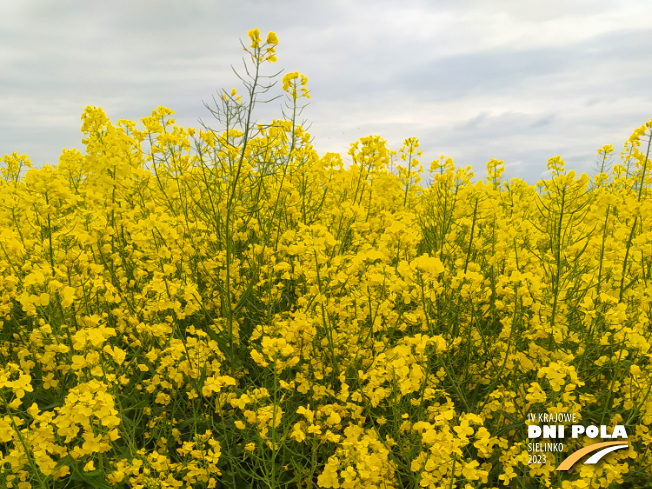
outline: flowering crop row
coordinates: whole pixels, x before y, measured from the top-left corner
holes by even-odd
[[[652,292],[652,205],[649,153],[652,121],[637,129],[625,145],[620,164],[591,178],[566,171],[559,156],[548,160],[552,178],[532,187],[517,179],[502,182],[503,162],[490,160],[487,181],[472,182],[473,173],[442,156],[430,166],[430,186],[421,186],[420,144],[412,137],[395,153],[377,136],[364,137],[350,147],[348,167],[337,153],[318,156],[298,119],[308,91],[306,76],[291,72],[282,79],[287,99],[283,119],[262,125],[251,118],[257,97],[271,89],[260,73],[265,63],[275,61],[276,35],[261,39],[258,30],[249,31],[252,68],[243,93],[224,92],[211,109],[221,128],[186,129],[176,125],[170,110],[159,106],[138,130],[134,121],[110,122],[101,109],[88,107],[82,116],[85,151],[64,150],[57,166],[21,171],[30,166],[27,156],[5,155],[0,184],[0,487],[62,487],[270,487],[324,488],[637,487],[651,478],[652,386],[650,307]],[[527,418],[530,413],[578,413],[586,425],[624,425],[630,448],[610,453],[601,463],[556,472],[563,454],[552,454],[545,463],[528,464]],[[572,451],[595,441],[582,436],[564,441]],[[606,166],[614,149],[607,145],[597,153]]]

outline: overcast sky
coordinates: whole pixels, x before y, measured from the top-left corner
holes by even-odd
[[[278,33],[277,63],[268,70],[298,71],[308,76],[312,99],[303,116],[311,122],[315,148],[321,155],[328,151],[346,154],[351,142],[374,133],[387,139],[390,148],[398,150],[405,138],[415,136],[420,140],[425,168],[441,154],[452,157],[457,165],[472,165],[478,177],[486,175],[486,162],[492,158],[505,160],[507,178],[519,177],[533,184],[545,174],[547,158],[559,154],[577,172],[592,172],[599,146],[613,144],[618,154],[630,133],[652,116],[652,2],[614,0],[376,1],[333,0],[217,1],[112,0],[107,2],[6,0],[0,3],[0,155],[13,152],[29,155],[35,166],[57,163],[62,148],[81,148],[81,114],[87,105],[102,107],[112,121],[145,118],[159,104],[173,109],[179,124],[199,128],[198,120],[211,118],[203,104],[220,89],[240,86],[230,66],[242,66],[240,41],[251,28]],[[261,120],[280,116],[280,105],[272,105],[259,112]]]

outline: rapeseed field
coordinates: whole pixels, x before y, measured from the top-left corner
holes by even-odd
[[[288,72],[276,88],[266,76],[276,58],[277,36],[271,32],[264,41],[257,29],[249,32],[244,89],[223,91],[209,108],[216,124],[194,129],[177,126],[171,110],[160,106],[141,122],[110,122],[101,108],[88,107],[82,116],[85,152],[64,149],[57,165],[33,169],[27,155],[4,155],[0,185],[0,487],[13,488],[487,488],[602,488],[652,487],[652,389],[651,340],[652,263],[651,120],[634,131],[617,160],[612,145],[599,149],[600,171],[592,177],[568,171],[558,155],[547,162],[552,177],[533,186],[517,179],[502,180],[503,161],[489,160],[487,181],[473,181],[474,173],[443,156],[423,170],[418,140],[410,137],[399,151],[391,151],[380,136],[365,137],[350,146],[348,166],[339,154],[317,155],[299,117],[310,95],[306,76]],[[614,451],[595,464],[578,463],[569,470],[556,470],[566,455],[603,439],[584,435],[559,439],[528,438],[533,413],[574,413],[582,426],[625,427],[627,448]],[[279,119],[261,124],[253,118],[255,104],[281,90],[286,104]],[[532,452],[529,443],[563,442],[563,451]]]

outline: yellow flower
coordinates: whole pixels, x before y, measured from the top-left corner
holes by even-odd
[[[279,43],[278,37],[277,37],[276,33],[272,32],[269,32],[266,40],[267,44],[271,44],[275,45]]]
[[[459,426],[454,426],[454,430],[461,438],[465,438],[468,436],[472,435],[474,431],[472,427],[470,427],[467,420],[462,420]]]
[[[67,307],[71,305],[72,304],[74,300],[75,290],[74,288],[69,286],[65,286],[60,293],[61,295],[61,304],[63,307]]]
[[[250,38],[252,42],[251,47],[252,48],[254,49],[258,47],[262,41],[260,37],[260,30],[256,28],[257,29],[249,30],[247,34],[249,38]]]

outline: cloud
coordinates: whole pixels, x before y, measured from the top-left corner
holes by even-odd
[[[462,165],[472,164],[480,177],[491,157],[506,160],[506,177],[521,177],[534,184],[550,156],[560,154],[576,171],[591,171],[597,148],[605,144],[620,146],[633,130],[652,115],[652,98],[647,89],[652,81],[650,45],[652,38],[652,3],[636,1],[544,1],[489,0],[464,2],[390,1],[312,1],[284,0],[275,2],[155,1],[96,3],[67,0],[52,2],[24,0],[0,5],[0,153],[29,153],[36,164],[57,162],[62,147],[80,147],[80,116],[87,105],[102,106],[111,119],[140,119],[160,104],[176,110],[178,124],[198,127],[198,118],[211,119],[201,101],[210,101],[216,90],[240,85],[230,65],[242,71],[240,39],[252,28],[278,32],[278,63],[265,72],[298,70],[308,76],[312,99],[303,115],[310,121],[316,150],[346,153],[351,142],[370,134],[381,134],[395,150],[407,137],[419,137],[425,165],[444,152]],[[280,117],[279,101],[260,107],[257,116],[262,120]]]

